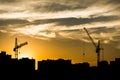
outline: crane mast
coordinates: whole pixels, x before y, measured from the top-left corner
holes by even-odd
[[[98,40],[97,46],[95,43],[93,39],[90,35],[90,34],[86,28],[84,26],[84,29],[92,42],[96,49],[97,57],[97,67],[100,61],[100,50],[102,50],[104,49],[100,47],[100,40]]]
[[[22,47],[23,46],[28,44],[28,42],[25,42],[18,45],[18,42],[16,37],[15,40],[15,46],[13,50],[15,53],[15,58],[18,59],[18,49]]]
[[[17,38],[15,38],[15,47],[13,51],[15,51],[15,58],[18,58],[18,48],[16,48],[18,44],[17,42]]]

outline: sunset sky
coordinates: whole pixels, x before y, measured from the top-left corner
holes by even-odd
[[[67,59],[71,59],[73,64],[74,63],[79,63],[84,62],[82,61],[88,62],[92,65],[96,65],[96,55],[95,48],[90,39],[83,28],[86,27],[96,44],[99,39],[101,40],[101,44],[104,49],[104,53],[101,53],[101,60],[105,60],[110,61],[120,57],[120,0],[0,0],[0,51],[6,51],[8,55],[9,53],[14,59],[15,55],[13,49],[15,46],[15,39],[17,36],[18,40],[18,44],[24,43],[26,40],[29,44],[24,46],[19,49],[20,53],[18,58],[26,57],[33,58],[37,60],[56,59],[60,58]],[[83,53],[85,53],[84,57]]]

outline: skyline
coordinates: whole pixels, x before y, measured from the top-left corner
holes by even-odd
[[[18,44],[22,43],[26,41],[29,43],[25,46],[20,49],[19,48],[20,52],[19,57],[26,57],[35,58],[36,60],[51,59],[63,58],[66,59],[71,59],[73,63],[77,63],[85,61],[91,63],[89,64],[95,65],[96,63],[96,55],[95,48],[92,43],[85,31],[84,32],[83,28],[86,27],[90,33],[91,36],[95,42],[96,44],[98,39],[100,39],[103,47],[104,49],[104,60],[110,61],[117,57],[120,57],[120,22],[119,24],[120,18],[120,0],[66,0],[44,0],[0,0],[0,51],[4,50],[5,51],[10,54],[14,57],[14,53],[13,49],[15,44],[15,39],[17,36],[18,40]],[[84,57],[83,53],[85,53]],[[102,59],[102,55],[101,53],[101,57]]]
[[[71,60],[60,59],[54,60],[49,60],[51,59],[46,60],[38,61],[38,67],[39,68],[35,69],[35,59],[24,58],[18,59],[13,59],[10,57],[12,56],[5,53],[7,52],[3,51],[0,54],[0,70],[2,74],[1,75],[1,79],[13,79],[13,80],[17,78],[22,79],[40,79],[45,80],[49,79],[50,80],[54,80],[59,79],[59,80],[63,79],[67,79],[71,80],[78,79],[86,80],[90,79],[94,80],[98,79],[99,80],[104,79],[108,79],[112,80],[115,79],[119,79],[119,74],[118,74],[120,71],[120,58],[115,58],[115,60],[114,61],[110,61],[110,63],[109,65],[107,61],[101,61],[98,66],[93,66],[91,67],[88,62],[82,63],[73,64],[72,65]],[[10,73],[12,72],[13,74]]]

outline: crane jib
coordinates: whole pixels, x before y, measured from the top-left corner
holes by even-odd
[[[14,46],[13,51],[15,51],[15,58],[18,59],[18,49],[22,47],[23,46],[28,44],[28,42],[25,42],[18,45],[17,40],[17,38],[15,38],[15,48]]]

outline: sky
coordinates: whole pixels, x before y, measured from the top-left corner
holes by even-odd
[[[15,46],[15,39],[17,36],[18,40],[18,45],[27,41],[29,45],[22,46],[19,50],[18,58],[26,57],[33,58],[37,60],[38,61],[49,59],[59,59],[57,58],[69,59],[74,63],[89,62],[91,66],[92,65],[96,65],[97,55],[95,51],[95,47],[88,36],[83,28],[85,27],[94,41],[97,46],[98,39],[99,40],[101,41],[101,45],[104,50],[100,54],[100,60],[104,60],[111,61],[116,59],[114,58],[119,58],[120,56],[120,0],[0,0],[0,51],[6,51],[6,53],[12,55],[13,59],[15,56],[15,51],[14,53],[13,49]]]

